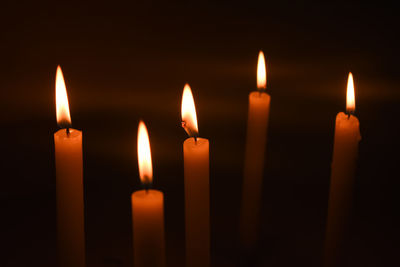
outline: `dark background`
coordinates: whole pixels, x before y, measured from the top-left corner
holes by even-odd
[[[356,107],[362,134],[350,234],[347,241],[345,266],[398,266],[399,241],[398,168],[400,99],[398,18],[396,9],[382,2],[375,4],[341,2],[296,4],[279,1],[250,2],[140,3],[52,1],[48,3],[2,1],[0,20],[0,99],[1,147],[0,203],[1,251],[0,266],[55,266],[55,182],[53,134],[56,130],[54,83],[57,64],[62,66],[68,91],[73,127],[83,130],[87,255],[88,266],[132,266],[130,193],[140,188],[135,146],[138,119],[144,119],[149,129],[154,165],[154,186],[165,193],[168,266],[184,266],[184,223],[182,143],[187,136],[180,126],[180,105],[183,86],[188,81],[192,87],[197,107],[200,135],[210,139],[211,167],[211,229],[213,266],[238,266],[241,256],[236,243],[241,188],[248,92],[256,88],[256,66],[258,50],[263,49],[268,62],[268,91],[272,97],[263,193],[263,228],[260,234],[261,243],[256,253],[258,266],[320,266],[326,218],[335,113],[345,110],[345,91],[348,72],[352,71],[355,79]]]

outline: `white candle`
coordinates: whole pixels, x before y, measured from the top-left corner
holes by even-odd
[[[60,126],[64,128],[54,133],[56,169],[56,190],[57,212],[57,238],[58,266],[65,267],[81,267],[85,266],[85,242],[84,219],[84,201],[83,178],[82,147],[82,132],[74,129],[70,129],[71,121],[68,104],[67,94],[64,80],[60,66],[58,66],[56,77],[56,95],[57,121]]]
[[[150,146],[148,133],[144,122],[140,121],[138,129],[138,158],[140,177],[141,181],[147,189],[137,191],[131,194],[132,213],[133,233],[134,263],[134,267],[164,267],[166,263],[165,250],[164,217],[164,201],[163,192],[156,190],[149,190],[148,188],[152,182],[153,176]]]
[[[356,116],[349,114],[354,112],[355,108],[354,86],[352,74],[349,74],[347,89],[347,114],[341,112],[337,114],[336,121],[334,143],[333,156],[331,170],[331,177],[328,212],[325,248],[325,266],[340,266],[341,249],[348,221],[352,199],[352,195],[358,150],[358,144],[361,139],[359,128],[359,121]]]
[[[182,100],[182,125],[190,137],[184,141],[183,147],[184,157],[184,176],[185,198],[185,216],[186,250],[186,267],[206,267],[210,265],[210,217],[209,210],[210,206],[209,185],[209,143],[208,139],[198,138],[198,130],[196,112],[192,93],[190,87],[186,84],[184,88]]]
[[[254,91],[249,94],[249,103],[246,140],[242,198],[240,230],[241,241],[243,246],[248,249],[254,246],[257,241],[258,237],[261,203],[261,194],[265,157],[265,153],[267,137],[267,133],[271,96],[264,91],[266,87],[266,72],[264,54],[260,50],[257,69],[257,84],[258,90]]]

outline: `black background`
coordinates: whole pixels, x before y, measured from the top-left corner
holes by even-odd
[[[73,127],[83,131],[87,253],[88,266],[132,266],[130,193],[140,188],[136,155],[136,132],[139,119],[145,120],[150,133],[154,171],[154,186],[165,193],[168,266],[184,266],[184,224],[182,142],[187,137],[180,125],[180,102],[184,83],[190,82],[197,106],[200,135],[210,139],[211,167],[211,225],[213,266],[238,266],[241,257],[236,245],[241,186],[248,93],[256,88],[256,66],[258,50],[263,49],[268,62],[268,91],[272,96],[263,192],[263,228],[260,234],[262,242],[256,254],[258,266],[320,266],[324,236],[335,115],[345,109],[345,91],[348,72],[353,71],[356,91],[356,114],[360,120],[361,140],[351,229],[346,248],[346,266],[397,266],[399,217],[398,198],[399,126],[399,47],[397,10],[391,5],[342,2],[318,3],[293,3],[278,1],[249,2],[139,3],[54,1],[46,3],[5,1],[1,3],[0,82],[1,163],[0,186],[1,266],[55,266],[55,182],[53,134],[56,130],[54,83],[57,64],[62,66],[68,91]]]

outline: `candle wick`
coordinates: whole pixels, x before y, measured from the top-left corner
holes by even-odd
[[[187,127],[186,126],[186,122],[184,121],[182,121],[181,124],[182,127],[186,132],[189,136],[189,137],[193,135],[192,134],[189,128]]]
[[[146,182],[144,185],[144,189],[146,193],[147,194],[148,194],[150,189],[151,183],[150,182]]]
[[[261,88],[257,88],[258,94],[259,92],[259,97],[261,97],[263,92],[266,92],[266,87],[259,87]]]
[[[195,131],[191,129],[188,127],[186,127],[186,123],[187,122],[183,121],[182,120],[181,125],[188,135],[189,137],[193,137],[196,143],[197,143],[197,139],[198,131]]]
[[[66,133],[69,138],[70,133],[70,129],[68,126],[66,129]]]
[[[183,121],[181,123],[182,128],[186,131],[186,132],[190,137],[190,132],[188,128],[186,127],[186,123],[187,122]]]
[[[347,119],[351,119],[350,118],[353,113],[353,112],[349,110],[345,113],[347,113]]]
[[[151,186],[151,182],[152,183],[149,177],[147,176],[145,176],[143,181],[142,185],[146,193],[147,194]]]

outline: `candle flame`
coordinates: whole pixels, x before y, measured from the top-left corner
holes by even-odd
[[[139,169],[139,173],[142,184],[148,184],[152,183],[153,175],[151,154],[149,138],[148,132],[145,123],[141,120],[138,127],[137,146],[138,161]]]
[[[261,90],[266,88],[266,78],[267,80],[266,69],[264,53],[261,50],[259,53],[257,69],[257,87],[260,91]]]
[[[190,86],[186,84],[183,91],[182,100],[181,111],[182,121],[182,125],[185,130],[188,134],[190,136],[196,137],[198,134],[198,128],[196,112],[195,105],[192,93]]]
[[[350,72],[348,77],[347,90],[346,108],[347,112],[354,112],[355,110],[355,96],[354,85],[353,76],[351,72]]]
[[[60,66],[57,67],[56,78],[56,110],[57,122],[59,126],[63,128],[67,128],[70,127],[71,123],[71,119],[70,115],[69,106],[66,88],[62,71]]]

